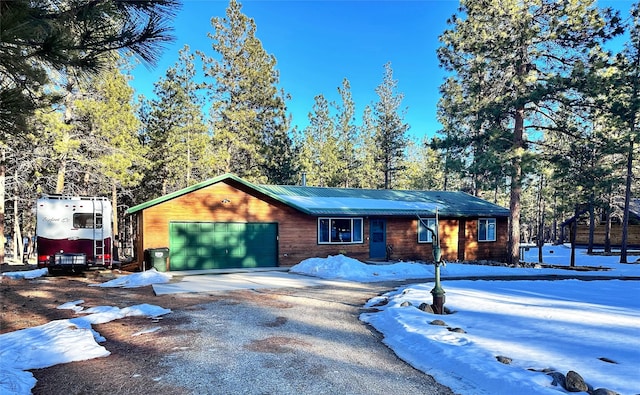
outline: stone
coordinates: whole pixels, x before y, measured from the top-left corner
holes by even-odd
[[[412,306],[412,303],[408,301],[403,301],[405,302],[402,302],[400,306],[403,307],[407,307]]]
[[[565,389],[570,392],[585,392],[589,389],[583,378],[577,372],[573,371],[569,371],[566,376],[566,382]]]
[[[447,328],[449,331],[457,333],[466,333],[466,331],[464,329],[460,328]]]
[[[430,304],[426,303],[421,303],[419,307],[418,306],[419,310],[424,311],[424,312],[433,314],[434,312]]]
[[[446,326],[446,323],[444,321],[437,319],[430,322],[430,325],[445,326]]]
[[[512,359],[511,358],[499,355],[500,356],[496,356],[497,361],[501,362],[501,363],[509,365],[512,363]]]
[[[554,372],[547,373],[547,375],[551,376],[553,380],[551,384],[555,386],[559,386],[563,388],[565,388],[566,384],[566,379],[564,375],[562,373],[554,371]]]
[[[614,391],[604,388],[598,388],[591,392],[590,395],[620,395],[620,394]]]

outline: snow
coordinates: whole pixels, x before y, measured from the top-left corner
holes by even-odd
[[[12,394],[29,394],[37,382],[29,370],[43,368],[58,364],[79,361],[108,356],[110,352],[97,343],[107,340],[91,328],[93,324],[104,323],[129,316],[139,316],[155,318],[172,312],[156,305],[142,304],[121,309],[113,306],[98,306],[86,309],[80,306],[85,301],[79,300],[57,306],[62,309],[72,309],[85,315],[70,319],[56,320],[43,325],[24,329],[0,335],[0,393],[7,395]],[[131,335],[138,335],[145,332],[139,332]],[[154,331],[159,330],[154,328],[148,331]]]
[[[361,314],[360,319],[370,324],[383,334],[385,343],[401,358],[461,394],[559,394],[567,391],[552,385],[552,377],[542,372],[552,370],[565,374],[570,370],[576,371],[594,388],[604,387],[622,394],[640,394],[640,301],[637,297],[640,290],[640,264],[618,264],[619,256],[590,256],[578,249],[575,265],[608,268],[608,271],[573,271],[558,269],[513,268],[451,263],[441,268],[442,285],[446,293],[446,307],[454,313],[440,316],[426,313],[416,308],[422,303],[430,304],[434,265],[415,262],[403,262],[387,265],[370,265],[342,255],[304,260],[292,268],[291,272],[323,278],[367,282],[408,279],[415,279],[415,283],[373,298],[367,302],[368,312]],[[98,342],[105,340],[90,326],[133,315],[157,317],[171,312],[158,306],[143,304],[122,309],[111,306],[85,307],[83,299],[65,303],[57,307],[75,311],[79,316],[73,319],[53,321],[44,325],[0,335],[0,394],[29,394],[36,381],[28,370],[110,355]],[[171,275],[151,270],[126,276],[96,286],[131,287],[168,282]],[[544,246],[544,263],[568,266],[570,249],[563,246]],[[157,331],[161,327],[152,327],[130,335],[139,336]],[[37,278],[45,272],[22,272],[24,278]],[[537,258],[537,250],[529,250],[525,256],[529,262]],[[511,364],[502,364],[495,359],[498,355],[512,359]],[[447,326],[430,325],[434,319],[442,319]],[[508,281],[500,276],[519,276],[518,281]],[[580,276],[583,280],[565,279],[561,276]],[[461,328],[465,333],[452,332],[448,328]],[[558,279],[552,282],[545,276],[554,276]],[[462,277],[481,278],[474,281]]]
[[[606,388],[622,394],[640,394],[640,280],[640,264],[619,264],[619,256],[590,256],[577,249],[576,266],[609,267],[609,271],[570,271],[563,269],[512,268],[451,263],[441,268],[442,286],[446,293],[445,306],[454,313],[443,315],[428,314],[417,308],[422,303],[432,304],[433,282],[411,284],[372,299],[365,305],[375,311],[361,314],[360,319],[370,324],[383,334],[385,342],[400,358],[461,394],[550,394],[567,393],[560,387],[552,385],[553,378],[542,372],[555,371],[565,374],[571,370],[578,372],[592,388]],[[353,259],[340,255],[324,259],[312,258],[294,266],[290,271],[326,278],[366,282],[394,279],[433,278],[434,266],[415,263],[399,263],[391,265],[367,265]],[[549,264],[568,266],[570,249],[564,246],[544,246],[543,261]],[[560,278],[571,275],[595,278],[590,281]],[[531,249],[526,256],[528,262],[537,258],[537,249]],[[499,280],[504,275],[525,277],[518,281]],[[541,276],[559,276],[557,281],[536,280]],[[498,356],[511,358],[509,365],[496,361]],[[454,280],[465,277],[486,277],[486,280]],[[444,320],[446,326],[430,325],[436,319]],[[467,333],[457,333],[449,330],[459,327]],[[612,277],[604,281],[594,276]],[[635,275],[633,280],[621,279]]]
[[[135,273],[117,278],[104,283],[90,284],[90,286],[107,287],[112,287],[133,288],[154,284],[169,283],[172,277],[169,273],[163,273],[159,272],[154,268],[146,271]]]

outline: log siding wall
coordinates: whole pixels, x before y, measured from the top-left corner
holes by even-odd
[[[318,217],[306,215],[284,204],[233,181],[227,181],[214,184],[144,209],[135,214],[137,221],[136,255],[141,262],[145,249],[169,247],[169,224],[173,221],[196,222],[269,222],[278,224],[278,266],[292,266],[307,258],[343,254],[362,261],[369,261],[369,218],[363,217],[363,244],[317,244]],[[497,234],[499,239],[495,242],[477,243],[477,219],[465,219],[461,224],[460,219],[440,218],[439,224],[443,257],[446,261],[457,261],[463,255],[467,260],[488,259],[504,260],[506,256],[506,219],[497,219]],[[386,231],[387,243],[393,246],[392,259],[432,261],[432,244],[417,242],[417,218],[378,217],[386,220]],[[464,225],[466,241],[458,238],[459,230]],[[459,251],[464,245],[464,251]]]

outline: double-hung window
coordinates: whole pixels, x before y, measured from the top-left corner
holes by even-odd
[[[478,241],[496,241],[496,218],[480,218],[478,221]]]
[[[363,243],[363,218],[318,218],[318,244],[346,244]]]
[[[430,228],[435,230],[436,222],[435,218],[428,218],[424,219],[418,219],[418,243],[433,243],[433,237],[432,232],[426,228]]]

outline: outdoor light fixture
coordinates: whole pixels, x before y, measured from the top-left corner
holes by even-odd
[[[442,264],[440,243],[439,234],[438,211],[436,207],[435,224],[431,227],[427,225],[426,221],[418,216],[419,220],[432,235],[432,247],[435,269],[435,286],[431,291],[433,303],[432,306],[433,312],[440,315],[444,314],[445,292],[441,286],[440,277],[440,267]]]

